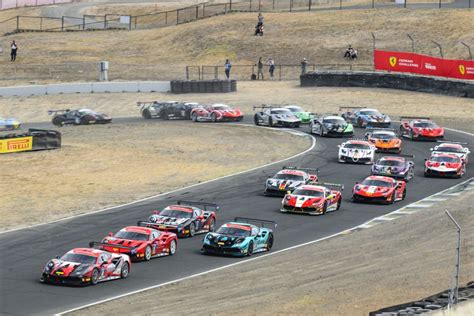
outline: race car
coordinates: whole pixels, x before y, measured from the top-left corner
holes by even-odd
[[[141,226],[149,227],[163,231],[167,231],[174,232],[179,238],[186,237],[192,237],[197,234],[211,232],[215,230],[216,217],[215,212],[219,210],[219,206],[214,203],[187,201],[179,201],[174,205],[168,206],[160,211],[156,211],[145,221],[139,221],[136,225]]]
[[[290,105],[283,107],[291,111],[296,117],[300,119],[302,124],[307,124],[311,122],[311,121],[314,117],[315,116],[314,113],[308,112],[303,110],[300,106],[294,105]]]
[[[197,103],[186,103],[175,101],[155,101],[151,102],[137,102],[137,106],[139,107],[140,113],[145,119],[158,118],[165,120],[176,119],[180,119],[187,120],[191,119],[191,111],[195,108],[201,106]]]
[[[214,122],[241,121],[242,121],[243,117],[243,113],[238,109],[234,109],[227,105],[223,104],[213,104],[211,105],[204,106],[199,106],[191,110],[191,117],[192,121],[197,122],[209,121]]]
[[[263,226],[268,225],[276,227],[276,222],[272,221],[253,219],[250,218],[236,217],[233,222],[225,223],[215,232],[210,232],[204,237],[201,252],[204,254],[212,254],[236,256],[240,257],[251,256],[252,254],[271,250],[274,240],[273,230]]]
[[[394,178],[382,176],[369,176],[359,184],[357,181],[353,189],[353,194],[352,198],[353,202],[377,202],[387,204],[391,204],[397,201],[404,200],[406,195],[406,183],[403,181],[395,180]]]
[[[283,169],[278,172],[272,177],[267,179],[265,183],[264,195],[271,195],[284,196],[288,191],[292,191],[301,185],[306,184],[310,182],[317,182],[318,178],[317,173],[320,171],[317,169],[310,168],[288,167],[283,167]]]
[[[40,281],[44,283],[79,285],[94,285],[100,282],[129,277],[131,265],[131,261],[128,255],[124,254],[111,253],[103,250],[88,248],[74,248],[61,257],[56,257],[56,259],[51,259],[45,266]]]
[[[464,161],[458,156],[454,154],[442,153],[437,154],[432,154],[430,158],[425,160],[425,168],[424,173],[425,177],[450,177],[461,178],[465,174],[466,168]]]
[[[368,141],[373,144],[376,148],[376,152],[401,153],[402,140],[397,135],[394,130],[390,129],[384,129],[370,128],[365,135]]]
[[[66,125],[80,125],[99,124],[103,124],[110,123],[113,119],[106,114],[102,113],[98,113],[89,109],[85,109],[73,110],[65,109],[67,110],[52,110],[48,111],[48,115],[54,115],[52,119],[52,124],[60,127]]]
[[[314,215],[321,215],[327,212],[335,211],[339,209],[342,201],[341,192],[345,187],[339,184],[325,183],[319,183],[300,186],[291,193],[288,193],[283,199],[280,211],[284,213],[292,213]],[[338,187],[341,191],[337,190],[331,190],[330,187]]]
[[[311,120],[309,127],[310,133],[314,134],[318,134],[320,136],[333,136],[338,137],[353,136],[354,132],[352,124],[345,121],[342,117],[338,116],[324,115],[319,116]]]
[[[442,139],[444,136],[444,128],[439,126],[429,118],[413,117],[401,117],[400,136],[408,138],[412,140],[433,140]]]
[[[386,128],[391,126],[391,120],[389,116],[381,113],[375,109],[364,108],[358,107],[352,107],[340,107],[339,110],[344,112],[341,115],[346,121],[351,123],[358,127],[364,128],[368,126]]]
[[[266,125],[272,127],[293,127],[298,128],[301,124],[301,119],[288,109],[279,107],[275,107],[268,105],[263,105],[261,106],[253,106],[254,110],[256,109],[260,109],[254,116],[254,122],[256,126],[262,125]]]
[[[371,174],[374,175],[385,176],[392,177],[398,179],[402,179],[407,182],[414,177],[414,162],[406,159],[405,157],[415,157],[412,155],[405,155],[401,156],[384,156],[377,160],[373,165],[371,169]]]
[[[463,145],[467,146],[467,143],[459,142],[441,141],[437,141],[441,143],[440,145],[434,146],[436,147],[430,149],[432,152],[432,154],[440,154],[442,153],[453,154],[459,157],[467,165],[469,162],[469,156],[470,152],[469,148],[465,147],[463,147]]]
[[[7,131],[19,129],[21,127],[21,123],[17,120],[12,118],[4,118],[0,117],[0,131]]]
[[[92,248],[99,248],[109,252],[127,254],[133,260],[141,260],[148,261],[152,258],[166,256],[175,254],[177,249],[177,235],[170,232],[163,232],[149,227],[129,226],[122,229],[115,234],[111,233],[100,242],[92,242],[88,245]]]
[[[376,147],[372,144],[365,140],[358,140],[352,139],[345,142],[340,145],[338,145],[339,149],[338,156],[338,161],[342,163],[348,162],[353,163],[357,163],[372,164],[374,161]]]

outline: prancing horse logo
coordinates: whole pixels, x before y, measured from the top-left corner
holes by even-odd
[[[397,63],[397,58],[392,56],[392,57],[389,58],[389,62],[392,67],[395,67]]]
[[[465,66],[461,64],[460,66],[459,64],[459,71],[461,74],[462,75],[466,74],[465,73]]]

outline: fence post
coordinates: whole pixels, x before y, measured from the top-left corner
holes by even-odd
[[[404,8],[407,8],[407,0],[404,0]]]
[[[137,24],[138,16],[136,16],[135,19],[134,28],[137,29]]]
[[[166,10],[165,15],[165,25],[167,25],[168,17],[168,13]]]
[[[415,52],[415,42],[411,35],[407,33],[408,34],[406,34],[409,39],[411,40],[412,44],[412,52]]]
[[[312,0],[309,0],[308,12],[309,11],[311,11],[312,4]]]
[[[281,76],[282,78],[281,73],[281,65],[279,65],[279,81],[281,81]]]
[[[61,21],[61,31],[64,31],[64,16],[62,16]]]
[[[129,21],[129,30],[131,30],[132,20],[132,16],[130,16]]]
[[[441,58],[444,58],[443,54],[442,47],[440,44],[435,41],[432,40],[433,43],[437,46],[438,46],[440,52]]]
[[[372,8],[374,8],[374,7],[375,3],[374,5],[375,0],[372,0]]]
[[[198,16],[199,10],[198,6],[196,6],[196,20],[198,20]]]
[[[273,0],[272,6],[272,10],[275,10],[275,0]]]
[[[259,0],[258,10],[260,13],[261,9],[261,0]]]
[[[232,11],[232,0],[229,0],[229,10]]]
[[[340,10],[342,10],[342,0],[340,0]]]
[[[214,79],[218,79],[218,66],[214,66]]]
[[[472,55],[470,46],[469,46],[463,42],[460,42],[461,44],[465,46],[468,50],[470,58],[471,61],[472,59]]]
[[[179,10],[180,12],[179,8],[176,12],[176,25],[180,24],[179,23]]]
[[[107,14],[105,14],[104,17],[104,29],[107,29]]]
[[[439,0],[439,8],[441,8],[441,0]]]
[[[16,19],[16,26],[17,24],[16,29],[18,32],[19,28],[19,16],[17,16]]]
[[[198,66],[198,79],[201,80],[203,79],[201,79],[201,75],[202,71],[201,73],[201,67],[203,66]]]
[[[186,80],[189,80],[189,66],[186,66],[185,71],[186,69]]]
[[[252,12],[252,0],[250,0],[249,4],[250,3],[249,11]]]
[[[228,10],[227,12],[227,3],[225,3],[224,6],[225,6],[224,9],[224,14],[227,14]]]
[[[83,15],[83,30],[85,30],[85,23],[86,17],[87,16]]]
[[[375,70],[375,60],[374,62],[375,57],[376,43],[376,39],[374,34],[373,32],[371,33],[373,40],[373,57],[374,55],[373,62],[373,70]]]
[[[290,0],[290,12],[292,12],[293,4],[293,0]]]
[[[44,17],[40,17],[40,30],[42,30],[43,18]]]

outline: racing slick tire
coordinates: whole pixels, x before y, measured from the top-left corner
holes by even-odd
[[[87,117],[83,117],[80,119],[80,123],[78,124],[83,125],[89,125],[90,123],[89,117],[85,116]]]
[[[198,118],[197,120],[198,116],[194,111],[191,116],[191,120],[194,122],[197,122],[198,120]]]
[[[253,253],[254,249],[254,245],[252,241],[251,241],[248,246],[247,253],[248,256],[251,256]]]
[[[189,226],[189,237],[193,237],[195,234],[195,224],[193,223],[192,222]]]
[[[360,117],[357,121],[357,126],[361,128],[364,128],[364,124],[362,119]]]
[[[213,122],[217,122],[217,117],[215,113],[212,113],[211,116],[211,121]]]
[[[269,127],[273,127],[273,121],[272,117],[269,117],[268,123]]]
[[[266,250],[269,251],[270,251],[273,245],[274,239],[274,235],[271,233],[270,232],[267,242]]]
[[[295,128],[299,128],[300,127],[300,123],[296,123],[296,125],[295,123],[293,127]]]
[[[99,278],[99,274],[100,274],[98,269],[96,268],[95,267],[93,271],[92,271],[90,283],[92,284],[90,285],[96,285],[98,282]]]
[[[64,121],[59,117],[54,117],[52,121],[52,124],[56,126],[60,127],[64,125]]]
[[[160,113],[160,118],[164,120],[169,120],[169,115],[167,111],[164,111]]]
[[[386,204],[393,204],[395,200],[395,192],[394,192],[390,195],[390,199],[387,199]]]
[[[209,222],[209,232],[214,232],[215,230],[215,220],[216,219],[212,218],[211,219]]]
[[[327,202],[325,202],[321,215],[325,215],[327,212]]]
[[[402,200],[405,200],[406,194],[406,190],[405,188],[402,194]]]
[[[150,119],[152,118],[151,113],[148,109],[147,109],[143,111],[142,116],[146,119]]]
[[[149,261],[151,259],[152,255],[152,250],[150,246],[147,246],[145,249],[144,255],[144,259],[145,261]]]
[[[169,250],[169,255],[174,255],[176,253],[177,245],[176,240],[172,240],[170,243]]]
[[[128,277],[129,273],[129,269],[130,269],[128,261],[127,263],[126,261],[122,267],[121,271],[121,275],[120,275],[122,279],[124,279]]]
[[[257,116],[258,115],[254,115],[254,123],[257,127],[258,126],[260,125],[259,120]]]
[[[340,198],[337,203],[336,210],[336,211],[340,209],[342,201],[342,198]]]

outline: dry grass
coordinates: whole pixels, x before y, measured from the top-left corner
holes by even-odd
[[[114,124],[106,126],[89,126],[62,128],[63,146],[60,150],[2,155],[0,167],[0,173],[5,180],[0,185],[3,201],[0,207],[1,224],[0,230],[43,222],[123,203],[247,169],[259,165],[288,157],[306,148],[310,145],[307,139],[282,132],[235,126],[230,127],[219,124],[194,124],[190,122],[143,121],[133,124]]]

